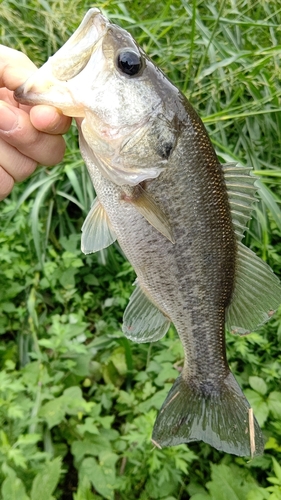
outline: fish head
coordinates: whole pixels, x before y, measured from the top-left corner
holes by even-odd
[[[140,154],[139,147],[149,149],[152,142],[152,136],[162,136],[158,129],[168,124],[161,119],[167,98],[167,91],[178,94],[177,90],[147,56],[127,31],[113,24],[96,8],[92,8],[88,12],[77,29],[67,42],[40,68],[22,85],[15,92],[15,99],[25,105],[46,104],[55,106],[65,115],[75,117],[84,139],[98,158],[98,162],[104,170],[105,175],[118,184],[128,184],[135,185],[145,179],[157,177],[162,170],[165,159],[154,152],[150,160],[150,170],[143,164],[143,175],[136,175],[131,171],[139,169],[133,165],[139,161]],[[132,170],[126,175],[127,169]],[[157,145],[152,147],[157,150]]]
[[[102,116],[108,116],[108,121],[114,124],[117,116],[122,120],[132,123],[142,117],[161,101],[157,87],[155,75],[161,80],[165,77],[153,64],[127,31],[113,24],[96,8],[92,8],[88,12],[78,28],[66,43],[40,68],[22,85],[15,92],[15,97],[18,102],[31,105],[40,104],[48,104],[56,106],[66,115],[81,117],[85,116],[85,111],[92,111]]]

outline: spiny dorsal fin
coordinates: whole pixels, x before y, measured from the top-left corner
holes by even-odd
[[[123,317],[123,325],[122,329],[127,338],[137,343],[154,342],[162,338],[168,331],[170,324],[170,320],[152,303],[142,290],[136,281],[136,287],[131,296]]]
[[[113,243],[116,239],[114,232],[111,227],[108,217],[104,209],[97,198],[94,201],[81,229],[82,233],[81,242],[81,249],[84,254],[94,253],[107,247]]]
[[[239,241],[236,268],[235,286],[231,303],[226,310],[226,327],[230,332],[242,335],[249,333],[269,320],[281,302],[281,287],[279,279],[274,274],[270,267],[253,252]]]
[[[245,231],[247,222],[251,217],[251,213],[253,209],[253,203],[256,201],[255,194],[257,187],[255,186],[256,178],[250,174],[251,168],[247,167],[239,166],[235,163],[229,163],[222,166],[226,184],[234,228],[237,240],[241,242]]]

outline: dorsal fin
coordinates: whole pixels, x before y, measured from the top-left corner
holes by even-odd
[[[227,189],[231,211],[232,219],[237,240],[241,241],[244,235],[246,228],[246,224],[251,217],[251,213],[253,209],[253,204],[256,200],[255,193],[258,188],[255,186],[256,178],[250,174],[251,168],[249,167],[239,166],[235,163],[228,163],[222,166]]]

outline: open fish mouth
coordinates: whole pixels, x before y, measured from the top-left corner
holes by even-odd
[[[77,88],[79,85],[79,75],[89,62],[93,53],[97,50],[111,23],[101,14],[100,10],[96,8],[92,8],[87,13],[78,28],[64,45],[38,70],[23,84],[17,88],[14,94],[15,99],[22,104],[28,105],[45,104],[52,105],[62,110],[65,115],[76,117],[84,117],[84,107],[77,102]]]

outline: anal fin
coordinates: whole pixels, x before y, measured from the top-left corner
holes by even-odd
[[[117,239],[113,230],[112,230],[110,222],[106,213],[104,209],[97,198],[94,201],[81,229],[82,233],[81,242],[81,249],[84,254],[94,253],[107,247],[113,243]]]
[[[162,338],[168,331],[170,324],[170,320],[152,303],[137,283],[136,287],[131,296],[123,317],[123,332],[129,339],[138,343],[154,342]]]
[[[231,303],[226,310],[226,327],[230,332],[242,335],[249,333],[269,320],[275,311],[281,303],[281,285],[279,279],[274,274],[270,267],[253,252],[241,243],[238,243],[237,266],[235,282],[235,286]]]

